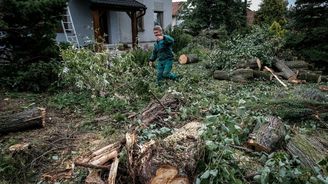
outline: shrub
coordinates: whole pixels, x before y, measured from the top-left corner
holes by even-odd
[[[175,29],[171,28],[166,30],[165,33],[173,37],[175,41],[174,45],[173,46],[173,51],[174,53],[178,53],[180,51],[185,47],[192,42],[192,36],[186,33],[180,28],[176,27]]]
[[[252,31],[244,36],[239,34],[232,36],[231,40],[224,42],[214,49],[210,55],[211,59],[212,60],[210,64],[213,69],[231,69],[235,68],[236,64],[256,57],[260,59],[263,63],[267,65],[271,65],[271,62],[274,56],[276,56],[278,52],[282,48],[284,44],[283,40],[270,32],[268,28],[262,27],[255,27]]]
[[[6,66],[0,66],[0,86],[22,90],[26,90],[39,91],[47,89],[56,78],[56,74],[59,62],[53,60],[59,59],[59,50],[54,40],[57,26],[61,18],[60,15],[64,13],[64,9],[66,5],[66,0],[44,0],[40,1],[34,0],[4,0],[0,2],[0,10],[1,14],[0,31],[5,33],[0,38],[1,43],[0,52],[5,51],[8,56],[4,59],[8,61]]]

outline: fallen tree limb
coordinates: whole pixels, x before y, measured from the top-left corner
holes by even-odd
[[[77,162],[74,162],[75,165],[78,166],[89,168],[94,169],[100,169],[109,170],[110,168],[110,166],[106,166],[96,165],[89,164]]]
[[[297,78],[297,74],[292,71],[285,63],[284,61],[277,59],[274,60],[274,65],[278,70],[282,72],[283,77],[288,80],[296,80]]]
[[[197,55],[193,54],[184,54],[180,55],[179,59],[179,63],[182,64],[186,64],[195,63],[199,61],[199,57],[198,59]]]
[[[277,80],[280,84],[281,84],[287,89],[288,89],[287,85],[280,80],[278,76],[274,74],[273,70],[266,66],[263,67],[270,72]]]
[[[7,133],[17,131],[21,131],[33,128],[43,128],[45,125],[46,114],[46,110],[43,108],[35,108],[21,112],[8,115],[0,116],[0,133]]]
[[[143,112],[141,115],[141,122],[142,120],[144,126],[148,126],[148,125],[156,120],[159,120],[160,118],[164,118],[168,117],[169,114],[166,109],[171,109],[171,111],[177,111],[183,101],[182,102],[182,98],[178,95],[168,94],[166,95],[164,95],[161,100],[157,99],[157,97],[156,96],[156,100],[151,102],[143,111]]]
[[[297,156],[300,161],[301,161],[301,165],[306,168],[309,168],[315,172],[316,168],[320,168],[322,173],[326,175],[328,174],[328,172],[326,169],[327,164],[323,166],[319,164],[318,163],[323,160],[327,158],[328,158],[328,141],[325,139],[317,135],[313,136],[298,134],[297,134],[290,140],[286,147],[287,151],[292,155]]]
[[[115,184],[117,173],[118,166],[119,162],[119,159],[116,157],[113,162],[111,166],[108,178],[108,183],[106,184]]]

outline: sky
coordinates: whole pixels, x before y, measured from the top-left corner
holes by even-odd
[[[262,0],[251,0],[251,2],[250,9],[255,11],[259,9],[259,6]],[[295,2],[295,0],[288,0],[289,4],[294,4]],[[172,0],[173,2],[182,1],[187,1],[185,0]]]

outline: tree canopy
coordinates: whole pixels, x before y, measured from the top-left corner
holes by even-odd
[[[264,23],[270,25],[275,21],[282,25],[286,23],[287,6],[287,2],[284,0],[262,0],[264,1],[260,4],[260,8],[258,11],[256,15],[257,19],[256,17],[258,23]]]
[[[307,59],[316,62],[324,62],[328,65],[328,43],[324,40],[328,40],[328,4],[327,0],[296,0],[295,6],[292,10],[290,15],[291,21],[290,20],[291,33],[288,38],[288,46],[292,47],[301,54]]]
[[[217,0],[188,0],[185,6],[183,13],[184,25],[190,29],[194,32],[198,32],[203,29],[207,28],[214,29],[218,29],[223,27],[229,32],[235,31],[240,29],[246,26],[245,9],[246,2],[239,0],[231,1]]]

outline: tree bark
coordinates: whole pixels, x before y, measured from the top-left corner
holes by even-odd
[[[320,74],[318,74],[312,71],[302,70],[300,70],[298,76],[299,79],[304,80],[308,82],[315,82],[313,83],[322,82],[328,82],[328,77],[326,76],[324,76]]]
[[[326,175],[328,174],[328,172],[325,167],[328,165],[322,166],[318,163],[326,158],[328,158],[328,141],[325,139],[318,136],[311,136],[307,135],[297,134],[290,140],[286,147],[287,151],[292,155],[297,156],[300,161],[301,161],[301,165],[306,168],[311,168],[314,172],[316,167],[320,168],[322,173]]]
[[[301,60],[296,60],[298,61],[286,61],[284,62],[286,66],[287,66],[291,69],[305,69],[309,68],[309,63],[306,62]]]
[[[290,69],[284,62],[285,61],[283,61],[276,59],[275,58],[274,65],[279,71],[283,72],[283,77],[288,80],[293,80],[297,79],[297,74]]]
[[[247,82],[247,80],[252,79],[254,77],[252,69],[237,69],[230,73],[226,71],[218,70],[214,71],[213,77],[216,79],[221,80],[231,80],[235,82]]]
[[[184,54],[180,55],[179,59],[179,63],[182,64],[184,64],[195,63],[199,61],[199,57],[198,59],[197,55],[191,54]]]
[[[0,116],[0,133],[7,133],[17,131],[21,131],[33,128],[41,128],[45,126],[46,112],[47,111],[43,108],[34,108],[32,109],[17,113],[8,115]]]
[[[267,123],[261,125],[253,130],[252,134],[250,134],[249,139],[247,142],[247,147],[248,147],[257,151],[261,151],[270,152],[276,148],[277,148],[277,144],[281,141],[285,134],[285,131],[284,126],[281,120],[280,119],[276,117],[270,116]]]
[[[161,183],[169,183],[167,184],[179,183],[186,184],[193,183],[194,178],[198,161],[202,158],[204,150],[204,145],[199,135],[199,132],[203,126],[200,122],[191,122],[176,131],[171,135],[160,141],[156,142],[146,143],[145,146],[141,146],[140,150],[133,153],[140,153],[133,156],[135,163],[134,168],[130,169],[135,171],[137,180],[143,184],[150,183],[154,184]]]
[[[252,58],[254,59],[247,60],[243,62],[238,63],[236,67],[237,68],[247,68],[260,70],[262,68],[262,64],[260,60],[257,58]]]

